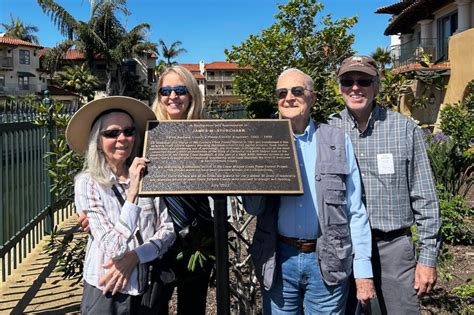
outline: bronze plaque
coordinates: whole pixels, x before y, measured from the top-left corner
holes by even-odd
[[[145,138],[144,156],[151,160],[140,187],[140,195],[185,194],[224,194],[228,195],[249,194],[302,194],[303,190],[301,180],[291,127],[289,120],[181,120],[177,121],[149,121]]]

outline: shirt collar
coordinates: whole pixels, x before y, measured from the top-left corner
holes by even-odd
[[[294,133],[294,135],[295,139],[306,142],[311,140],[314,133],[316,129],[314,121],[310,118],[307,126],[302,134],[298,134]]]
[[[375,121],[379,120],[381,115],[381,108],[377,105],[375,104],[373,109],[370,115],[368,121],[367,128],[366,130],[372,129],[375,123]],[[354,117],[348,109],[347,108],[341,113],[341,117],[345,120],[350,122],[353,129],[357,128],[357,122]]]
[[[110,178],[112,183],[116,183],[122,185],[129,185],[130,181],[130,179],[129,178],[124,181],[119,181],[117,177],[112,172],[112,174]]]

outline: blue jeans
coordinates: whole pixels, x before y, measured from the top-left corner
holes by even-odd
[[[277,247],[276,266],[276,274],[273,286],[269,291],[262,289],[263,307],[263,315],[271,314],[275,315],[282,314],[303,314],[303,309],[305,314],[343,314],[347,297],[348,287],[348,282],[334,286],[329,286],[324,283],[320,271],[316,252],[305,253],[299,252],[296,248],[278,241]]]

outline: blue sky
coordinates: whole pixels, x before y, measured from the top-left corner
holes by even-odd
[[[244,41],[252,34],[257,34],[275,22],[274,15],[278,12],[277,5],[288,1],[278,0],[175,0],[171,1],[157,0],[128,0],[128,7],[132,14],[126,20],[122,20],[128,29],[146,21],[151,27],[148,39],[156,43],[162,38],[167,44],[180,39],[182,45],[188,52],[176,60],[181,63],[198,63],[202,58],[206,63],[225,60],[224,49],[237,45]],[[353,47],[359,54],[370,54],[377,46],[386,47],[390,45],[390,38],[383,35],[390,16],[385,14],[381,15],[373,13],[377,8],[397,2],[396,0],[324,0],[325,9],[323,13],[332,15],[334,19],[352,16],[359,16],[359,23],[351,30],[357,36]],[[11,12],[15,18],[19,16],[24,23],[34,25],[39,28],[38,36],[41,44],[46,47],[51,47],[63,40],[62,36],[49,18],[44,14],[35,0],[0,0],[0,22],[7,23]],[[87,20],[90,13],[89,0],[56,0],[56,2],[65,8],[78,20]]]

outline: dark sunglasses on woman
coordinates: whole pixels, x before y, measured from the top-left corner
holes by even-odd
[[[180,96],[185,95],[188,93],[186,86],[173,86],[175,87],[168,86],[164,86],[159,89],[159,94],[162,96],[170,96],[172,92],[173,91],[174,91],[176,95]]]
[[[136,130],[135,127],[131,127],[129,128],[104,130],[100,132],[103,137],[106,138],[112,139],[114,138],[118,138],[121,133],[126,137],[130,137],[134,135],[135,135]]]

